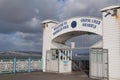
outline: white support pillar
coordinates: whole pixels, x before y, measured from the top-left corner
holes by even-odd
[[[43,68],[43,72],[45,72],[46,68],[46,51],[51,49],[51,45],[52,39],[51,40],[52,36],[52,32],[51,27],[52,27],[58,23],[56,21],[48,20],[47,20],[42,22],[43,26],[43,49],[42,54]]]
[[[101,10],[103,13],[103,47],[104,49],[108,49],[108,76],[109,80],[120,80],[120,6],[111,6],[106,8],[105,8]]]

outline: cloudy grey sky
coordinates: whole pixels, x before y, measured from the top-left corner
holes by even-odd
[[[60,21],[71,18],[71,17],[82,16],[90,16],[102,18],[101,12],[99,10],[102,8],[113,5],[117,5],[120,4],[120,0],[0,0],[0,51],[8,51],[12,50],[13,51],[17,50],[28,51],[41,51],[42,49],[42,28],[41,23],[42,21],[47,19],[51,19],[55,20]]]

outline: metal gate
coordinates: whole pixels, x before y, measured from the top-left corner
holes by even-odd
[[[59,72],[59,55],[56,50],[48,50],[46,54],[46,72]]]
[[[90,52],[90,77],[93,78],[102,79],[107,80],[108,78],[108,55],[107,51],[106,51],[101,48],[93,48],[95,49],[91,49]]]
[[[110,80],[108,79],[109,77],[108,72],[109,74],[108,70],[109,72],[108,67],[108,49],[103,49],[103,76],[104,80]]]

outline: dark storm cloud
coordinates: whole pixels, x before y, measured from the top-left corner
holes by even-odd
[[[30,33],[21,33],[21,32],[19,32],[17,33],[17,36],[19,36],[19,37],[22,41],[20,41],[20,43],[16,45],[21,45],[20,47],[21,47],[21,49],[23,49],[23,50],[27,50],[27,51],[42,51],[41,45],[42,46],[42,34],[41,33],[38,33],[38,34],[33,34],[33,33],[31,34]],[[26,48],[23,48],[23,47],[26,47]],[[22,45],[21,44],[22,44]]]
[[[34,1],[32,0],[2,0],[0,4],[1,4],[0,7],[0,19],[4,21],[16,23],[21,23],[30,19],[33,17],[35,12],[34,11]]]
[[[33,33],[35,34],[31,33],[27,33],[19,32],[15,32],[17,33],[5,34],[0,34],[0,51],[7,51],[5,50],[10,51],[42,51],[42,33]]]
[[[41,22],[46,19],[56,19],[57,11],[57,6],[58,2],[55,0],[50,1],[46,0],[0,0],[0,34],[1,32],[0,39],[0,47],[2,47],[1,50],[27,50],[41,51],[42,41],[42,27]]]
[[[18,32],[35,33],[40,31],[38,30],[42,30],[42,28],[41,24],[40,24],[43,20],[48,19],[60,20],[61,19],[60,15],[61,17],[62,15],[62,20],[77,16],[88,16],[101,17],[102,15],[100,11],[99,10],[104,7],[116,4],[119,4],[120,2],[119,0],[88,0],[68,0],[64,2],[60,3],[59,2],[58,0],[50,0],[52,1],[44,0],[0,0],[0,33],[6,33],[15,32],[20,31]],[[37,19],[35,20],[40,22],[35,24],[37,25],[33,25],[33,27],[29,27],[36,22],[33,21],[32,23],[32,19],[35,18]],[[26,24],[27,23],[29,24]]]
[[[11,39],[10,41],[8,37],[7,39],[8,35],[4,35],[0,34],[0,51],[7,50],[11,50],[11,46],[15,46],[11,41]]]
[[[0,44],[1,50],[32,50],[41,51],[42,49],[42,27],[41,23],[43,20],[50,19],[57,20],[59,21],[73,17],[80,16],[90,16],[97,17],[101,18],[102,15],[100,11],[98,11],[102,8],[113,5],[118,4],[120,4],[120,1],[118,0],[62,0],[62,2],[59,0],[0,0]],[[93,36],[92,38],[94,38]]]
[[[26,43],[31,42],[33,42],[37,44],[38,42],[40,45],[42,42],[42,34],[40,33],[36,34],[24,33],[18,32],[17,35],[18,35],[20,39],[24,40]],[[41,43],[40,43],[40,42],[41,42]]]
[[[55,19],[56,15],[57,2],[56,0],[52,0],[51,2],[47,0],[1,0],[0,3],[0,29],[1,27],[0,33],[8,33],[18,31],[29,33],[31,32],[35,33],[42,29],[41,22],[42,21],[49,18],[51,19]],[[29,27],[36,22],[34,22],[32,23],[32,20],[34,18],[36,18],[37,21],[39,21],[39,25],[33,25],[33,27]],[[30,24],[31,24],[31,25],[27,25],[26,23]],[[54,8],[53,6],[54,4]],[[30,23],[28,22],[31,22],[31,23]]]
[[[25,51],[23,50],[28,51],[41,51],[42,50],[41,45],[42,47],[42,36],[41,38],[42,33],[40,36],[40,33],[36,34],[30,33],[16,32],[17,33],[5,34],[0,34],[0,51],[6,51],[4,50],[11,51],[9,50],[16,51],[21,51],[19,50]]]
[[[0,21],[0,33],[9,34],[9,33],[18,32],[19,31],[20,32],[31,33],[35,33],[42,32],[42,28],[40,23],[40,25],[35,27],[36,28],[32,27],[28,26],[30,25],[22,24],[18,24],[10,23],[2,21]]]

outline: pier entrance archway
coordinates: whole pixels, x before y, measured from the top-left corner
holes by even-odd
[[[62,73],[67,72],[71,72],[71,69],[72,65],[71,67],[72,54],[71,47],[68,46],[64,43],[68,40],[74,37],[86,34],[94,34],[102,36],[102,20],[98,19],[99,18],[87,17],[79,17],[75,18],[69,19],[59,23],[55,21],[49,20],[43,22],[44,33],[43,34],[43,56],[42,54],[43,60],[43,71],[52,72],[58,72]]]

